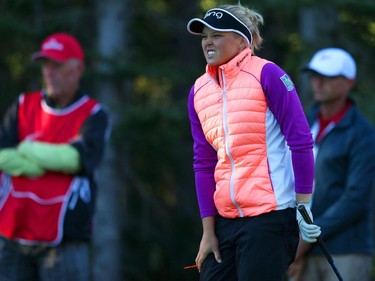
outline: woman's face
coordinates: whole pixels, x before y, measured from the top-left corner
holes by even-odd
[[[245,45],[245,41],[243,37],[233,32],[219,32],[211,29],[207,27],[204,27],[202,33],[202,47],[204,55],[208,64],[214,66],[219,66],[226,63],[238,54],[243,50]]]

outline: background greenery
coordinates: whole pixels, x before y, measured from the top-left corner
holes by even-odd
[[[195,79],[204,71],[205,63],[200,47],[200,38],[187,33],[186,24],[191,17],[202,16],[205,10],[224,3],[236,3],[236,1],[190,0],[104,0],[0,0],[0,115],[4,115],[5,110],[20,92],[34,90],[41,86],[39,65],[30,61],[30,55],[39,48],[41,42],[50,32],[63,31],[71,32],[82,42],[86,55],[87,69],[82,85],[109,108],[114,123],[107,156],[101,168],[100,186],[94,244],[94,280],[117,280],[136,281],[163,280],[178,281],[197,280],[198,273],[194,270],[183,270],[183,266],[193,264],[200,239],[201,229],[198,208],[195,195],[192,167],[192,145],[187,110],[187,98],[189,90]],[[358,63],[358,84],[352,96],[366,116],[375,124],[374,95],[375,4],[373,0],[352,1],[344,0],[302,0],[298,1],[265,0],[243,1],[241,3],[257,10],[264,16],[265,24],[261,31],[265,41],[258,55],[276,62],[289,73],[297,86],[304,107],[307,111],[311,104],[311,95],[307,79],[299,72],[314,52],[320,48],[334,46],[345,48],[352,53]]]

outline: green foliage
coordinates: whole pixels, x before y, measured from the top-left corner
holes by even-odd
[[[125,257],[126,270],[129,280],[170,280],[172,275],[174,280],[190,280],[192,274],[184,276],[183,266],[194,262],[196,245],[199,233],[199,218],[197,204],[192,204],[195,200],[191,167],[192,159],[191,150],[186,148],[192,146],[187,119],[186,100],[165,106],[149,105],[130,106],[123,115],[123,119],[115,130],[112,140],[116,147],[120,147],[119,151],[126,150],[127,163],[131,163],[131,167],[125,167],[131,175],[127,182],[128,196],[131,200],[128,207],[135,216],[129,220],[124,230],[124,236],[129,241],[128,249],[131,254]],[[141,263],[146,270],[140,270]]]
[[[0,41],[0,95],[1,99],[0,108],[0,116],[2,116],[7,107],[16,97],[20,92],[26,88],[29,83],[26,81],[32,76],[30,64],[30,55],[29,50],[35,48],[35,46],[30,39],[32,35],[29,28],[29,22],[21,19],[23,18],[11,10],[6,13],[1,11],[0,15],[0,33],[3,37]],[[22,90],[21,87],[25,87]]]
[[[174,183],[172,170],[175,162],[178,161],[181,154],[181,145],[188,142],[191,139],[189,133],[189,125],[187,122],[187,118],[186,106],[177,103],[167,107],[161,106],[152,106],[142,105],[129,107],[123,115],[123,120],[114,131],[113,140],[116,145],[127,148],[131,158],[132,168],[142,181],[152,188],[165,187]],[[162,192],[159,196],[164,196]]]

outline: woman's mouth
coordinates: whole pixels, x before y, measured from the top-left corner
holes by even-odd
[[[207,56],[209,57],[213,57],[211,56],[215,55],[216,51],[210,50],[207,51]]]

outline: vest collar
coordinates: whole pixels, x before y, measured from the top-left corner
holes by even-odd
[[[213,66],[207,65],[206,67],[206,71],[212,78],[216,77],[219,69],[223,71],[226,76],[230,78],[236,76],[240,71],[247,61],[249,61],[252,55],[252,51],[250,48],[246,48],[236,56],[230,60],[230,61],[225,64],[218,66]]]
[[[45,101],[48,106],[52,108],[58,108],[56,105],[56,104],[53,99],[48,96],[45,90],[42,90],[41,93],[42,93],[42,97]],[[84,96],[85,96],[85,93],[82,89],[78,89],[76,93],[74,98],[70,104],[65,107],[67,107],[73,104],[79,100]]]

